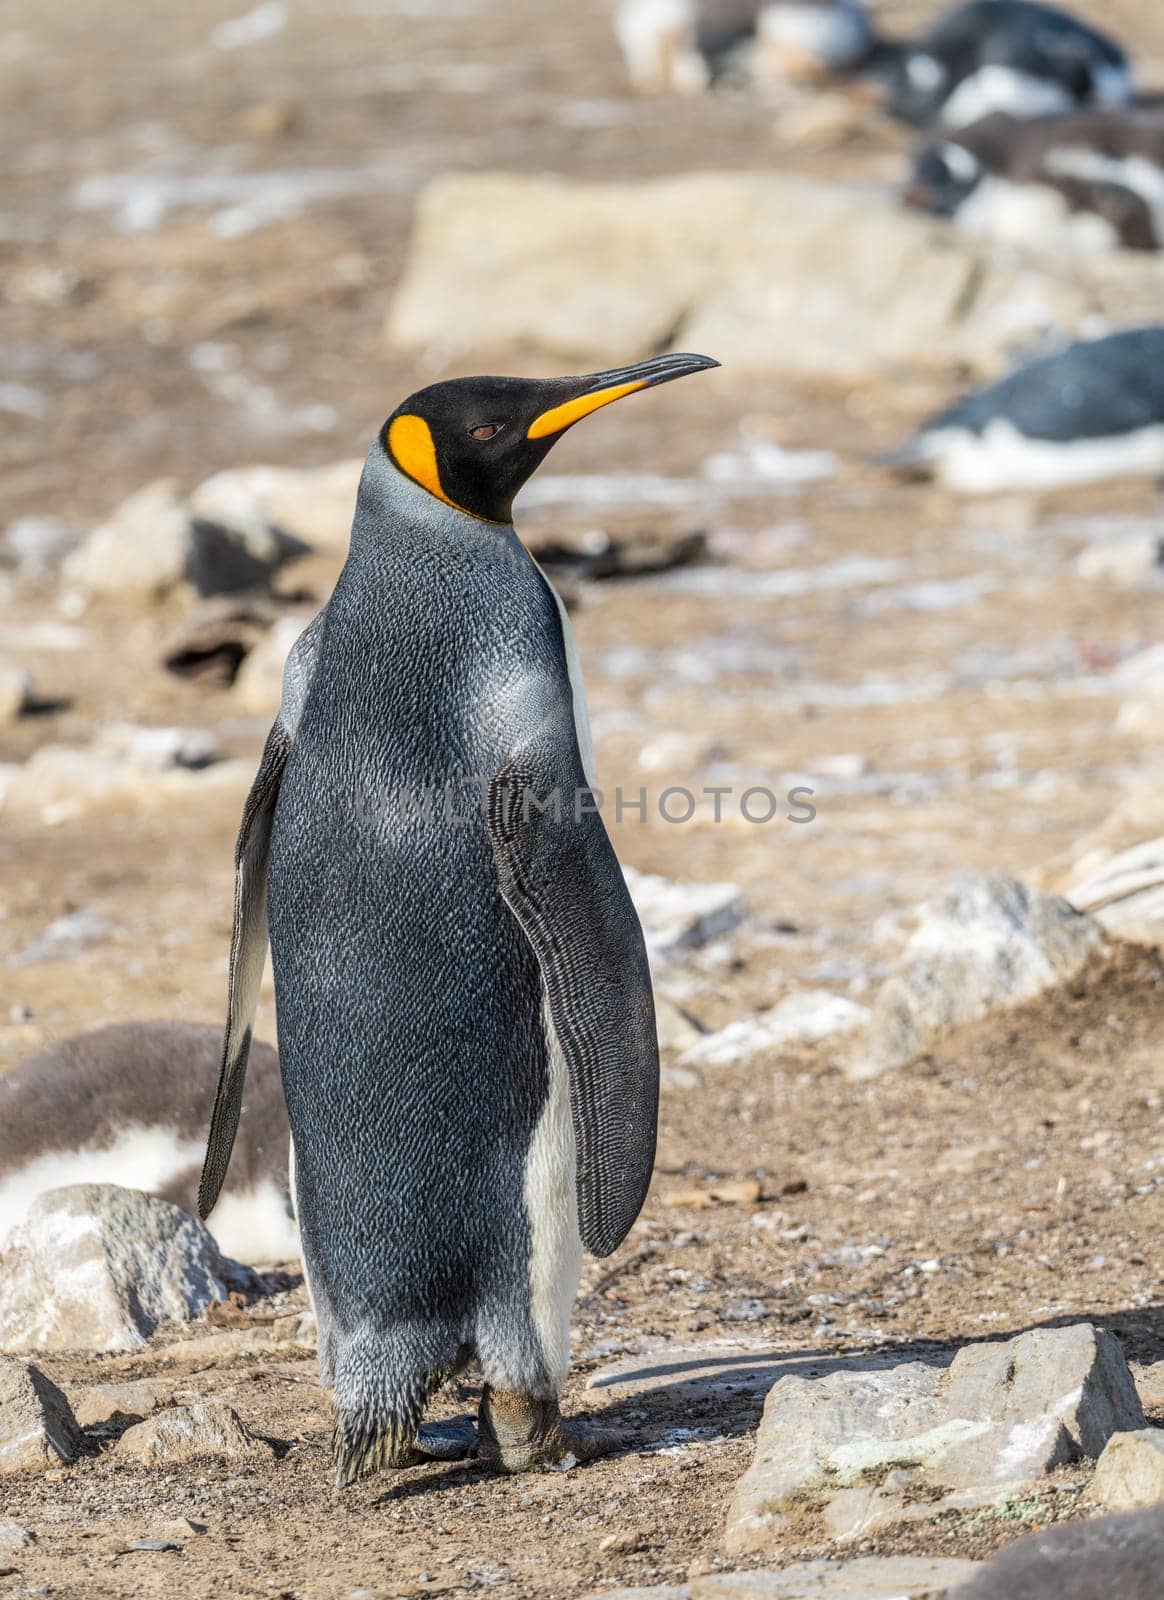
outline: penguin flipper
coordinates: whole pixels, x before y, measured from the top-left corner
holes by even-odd
[[[256,778],[246,801],[236,847],[235,899],[228,985],[228,1012],[221,1066],[199,1190],[199,1213],[204,1220],[214,1208],[226,1177],[241,1112],[246,1069],[267,946],[267,870],[273,815],[286,763],[294,739],[280,719],[270,731]]]
[[[655,1151],[659,1066],[650,972],[638,918],[601,818],[548,775],[558,763],[518,757],[490,784],[488,819],[493,858],[503,898],[525,934],[540,966],[552,1024],[569,1070],[571,1110],[577,1148],[577,1193],[580,1237],[585,1248],[599,1257],[611,1254],[623,1240],[641,1209],[651,1178]],[[559,804],[539,809],[546,797],[557,795]]]
[[[228,1011],[221,1066],[198,1195],[199,1214],[204,1220],[214,1208],[224,1183],[240,1118],[246,1069],[267,947],[267,871],[274,812],[286,764],[314,673],[325,612],[306,627],[290,651],[285,667],[282,706],[266,742],[258,771],[245,805],[235,851],[235,896],[228,985]]]

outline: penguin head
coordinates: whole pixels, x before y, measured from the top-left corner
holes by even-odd
[[[911,208],[944,217],[954,217],[968,198],[975,192],[985,175],[984,168],[977,155],[960,143],[950,140],[923,148],[915,157],[911,179],[903,191],[904,203]]]
[[[503,524],[511,522],[513,499],[559,438],[580,419],[625,396],[719,364],[708,357],[680,353],[582,377],[540,380],[499,377],[474,377],[441,382],[412,394],[388,420],[379,439],[391,466],[443,502],[481,520]]]

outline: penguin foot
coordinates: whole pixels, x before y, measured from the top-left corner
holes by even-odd
[[[513,1473],[588,1461],[615,1451],[622,1442],[615,1431],[563,1420],[556,1397],[545,1399],[485,1386],[478,1415],[479,1460]]]
[[[424,1461],[438,1460],[451,1461],[464,1460],[476,1456],[478,1448],[478,1436],[471,1417],[465,1416],[438,1423],[424,1424],[419,1428],[414,1448],[418,1459]]]

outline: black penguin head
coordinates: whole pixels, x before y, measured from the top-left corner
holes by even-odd
[[[980,184],[985,174],[981,161],[972,151],[956,141],[945,141],[922,149],[915,158],[911,178],[903,193],[904,202],[912,208],[945,217],[954,217]]]
[[[400,471],[443,502],[488,522],[509,523],[514,497],[565,431],[582,418],[622,397],[719,364],[700,355],[676,354],[605,372],[579,377],[545,380],[477,376],[440,383],[417,392],[399,407],[382,429],[381,442],[388,459]]]

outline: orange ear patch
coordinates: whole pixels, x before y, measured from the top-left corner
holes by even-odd
[[[391,457],[403,472],[437,498],[450,505],[455,505],[445,491],[440,479],[435,444],[428,423],[418,415],[406,414],[395,418],[388,429],[387,444]]]
[[[649,386],[645,379],[614,386],[571,400],[540,415],[528,429],[527,439],[537,440],[559,432],[599,409],[623,397]]]

